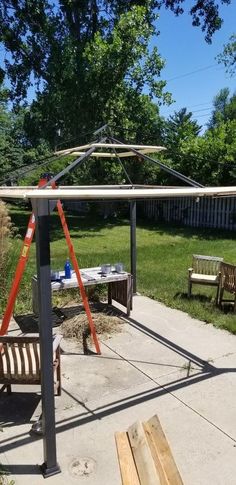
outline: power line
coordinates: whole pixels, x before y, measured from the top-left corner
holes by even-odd
[[[203,111],[207,111],[212,112],[212,108],[202,108],[202,109],[191,111],[193,113],[202,112]]]
[[[33,171],[37,169],[55,161],[57,161],[66,156],[63,154],[55,158],[55,154],[54,153],[36,160],[29,164],[30,163],[23,164],[9,171],[8,171],[7,175],[4,179],[0,180],[0,184],[3,184],[8,181],[12,179],[17,178],[24,176],[27,172]],[[58,147],[64,144],[81,139],[90,134],[94,133],[94,130],[91,130],[87,132],[77,136],[76,138],[71,138],[64,141],[57,145],[57,147]],[[26,170],[21,172],[22,168],[26,168]],[[15,173],[15,178],[14,176]]]
[[[206,113],[204,114],[195,116],[195,118],[199,119],[197,118],[199,118],[208,116],[209,118],[210,113]]]
[[[197,69],[198,70],[191,71],[187,73],[176,76],[172,78],[165,80],[168,82],[185,77],[192,75],[196,73],[201,72],[207,70],[208,70],[217,66],[218,66],[218,64],[214,64],[212,65],[211,65]]]
[[[78,141],[85,138],[88,135],[94,134],[94,130],[90,130],[85,133],[75,136],[77,137],[70,138],[57,144],[57,149],[60,146],[65,145],[70,142],[73,141]]]
[[[207,105],[211,104],[212,106],[212,101],[208,101],[210,102],[199,103],[194,105],[186,106],[186,108],[190,109],[188,108],[193,108],[195,107]]]

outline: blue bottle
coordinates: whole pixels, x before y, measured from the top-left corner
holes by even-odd
[[[67,259],[64,267],[65,273],[65,279],[70,279],[71,277],[71,267],[69,259]]]

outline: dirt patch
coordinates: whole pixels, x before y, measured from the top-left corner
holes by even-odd
[[[82,343],[84,339],[90,336],[90,331],[87,316],[83,306],[79,305],[74,306],[72,302],[69,305],[61,309],[65,319],[60,328],[60,332],[64,338],[72,339]],[[100,303],[90,303],[90,308],[94,324],[95,324],[97,334],[102,338],[105,339],[109,338],[114,333],[122,332],[122,325],[124,321],[122,317],[122,312],[113,308],[108,307],[106,304]]]

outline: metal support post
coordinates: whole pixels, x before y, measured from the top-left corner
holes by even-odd
[[[131,267],[131,273],[133,277],[133,294],[136,294],[137,289],[136,278],[136,201],[134,200],[130,201],[130,247]]]
[[[32,202],[36,225],[36,245],[37,267],[38,291],[39,313],[40,352],[41,360],[41,381],[42,403],[42,423],[43,439],[44,461],[41,467],[44,478],[60,473],[60,468],[57,462],[56,447],[55,414],[54,389],[53,354],[52,318],[51,299],[50,257],[49,221],[50,209],[48,200],[44,199],[37,199]]]

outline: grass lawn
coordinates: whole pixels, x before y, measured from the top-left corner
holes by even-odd
[[[137,289],[140,293],[163,302],[168,306],[182,310],[201,320],[229,330],[236,333],[236,316],[231,312],[225,313],[214,307],[215,288],[193,285],[193,296],[191,300],[187,300],[187,270],[191,265],[192,253],[224,257],[224,261],[236,264],[236,255],[235,234],[231,232],[208,229],[201,229],[174,227],[175,228],[139,220],[137,230]],[[69,214],[67,219],[80,267],[96,266],[105,263],[124,262],[126,269],[129,269],[129,221],[120,219],[110,221],[104,220],[98,216],[83,217]],[[51,257],[53,269],[63,268],[68,252],[57,214],[51,215],[52,231]],[[31,310],[31,277],[35,272],[35,245],[33,242],[27,267],[17,302],[16,313],[23,313]],[[12,220],[18,229],[20,236],[24,236],[29,216],[29,212],[12,205],[11,210]],[[8,270],[9,276],[13,273],[22,243],[19,237],[13,243],[10,265]]]

